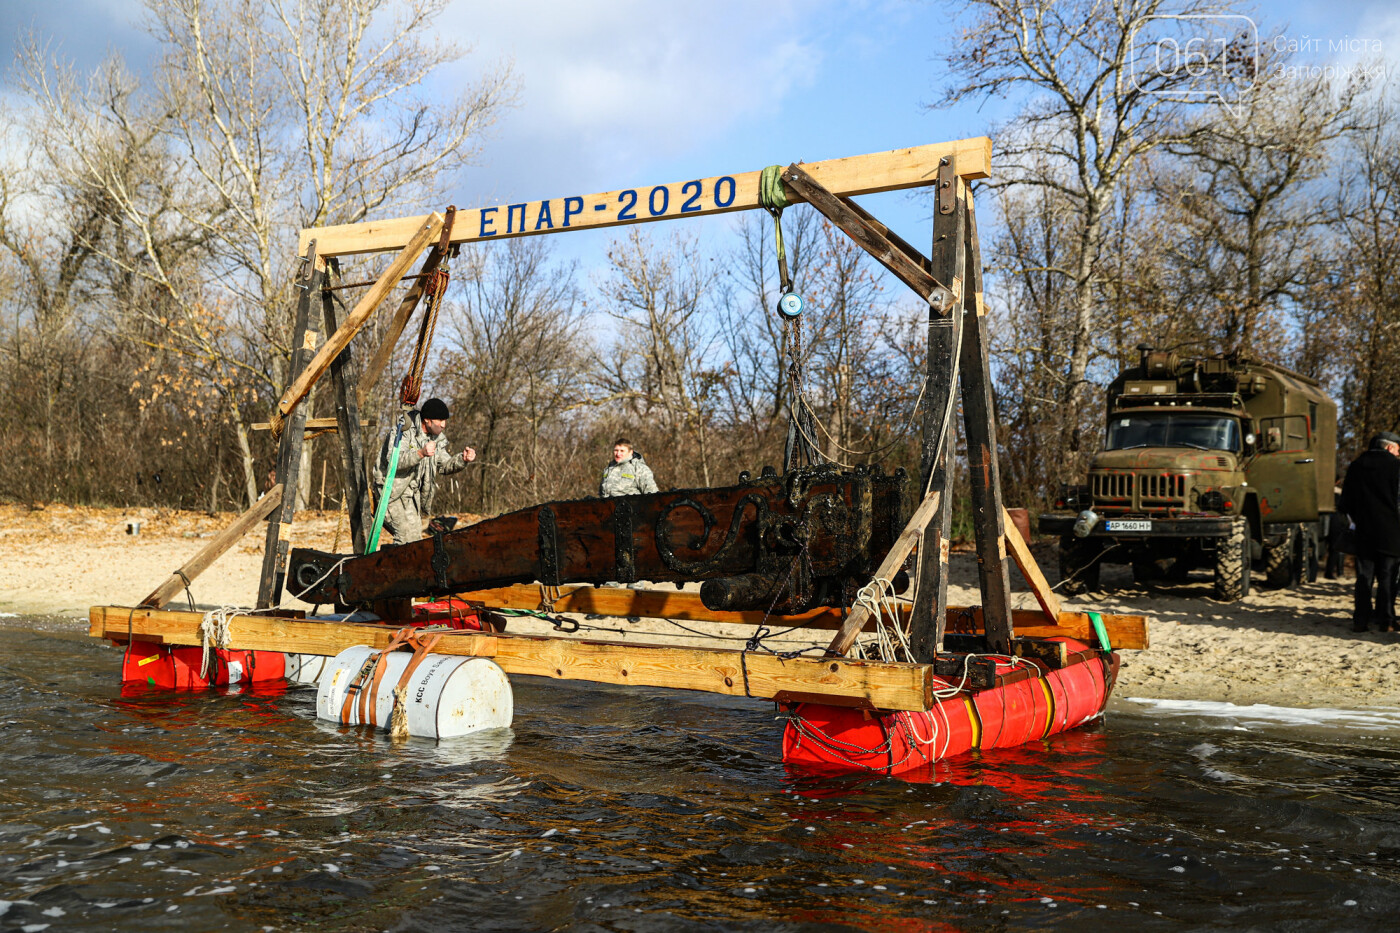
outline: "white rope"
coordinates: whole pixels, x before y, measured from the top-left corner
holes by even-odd
[[[865,607],[875,621],[873,645],[862,647],[868,650],[873,649],[881,660],[889,662],[908,661],[913,657],[908,630],[903,623],[901,605],[909,600],[896,594],[892,581],[877,576],[857,591],[855,603]]]
[[[208,681],[211,667],[211,661],[214,649],[226,649],[230,641],[230,623],[236,616],[248,614],[248,610],[230,606],[223,606],[205,613],[198,627],[202,645],[201,677]]]
[[[204,614],[198,628],[202,647],[201,676],[207,680],[211,667],[211,659],[215,650],[224,650],[228,648],[231,636],[230,626],[234,619],[241,616],[250,616],[262,611],[233,606],[221,606]],[[319,578],[294,597],[298,599],[303,595],[316,587],[333,573],[337,572],[350,557],[348,556],[338,561]],[[288,599],[284,597],[282,602],[266,611],[273,612],[288,608]]]

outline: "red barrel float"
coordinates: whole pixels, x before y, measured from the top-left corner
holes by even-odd
[[[881,713],[810,703],[790,707],[782,742],[783,762],[820,770],[864,770],[892,774],[911,770],[975,749],[1015,747],[1083,724],[1102,714],[1111,686],[1116,657],[1096,655],[1052,672],[1037,667],[1037,676],[978,692],[963,692],[938,702],[930,711]],[[999,675],[1029,664],[1026,660],[994,657]],[[1087,645],[1068,639],[1056,639],[1065,642],[1071,652],[1086,651]],[[935,690],[944,691],[955,686],[934,677]]]
[[[141,684],[161,689],[190,689],[246,683],[258,684],[284,680],[286,673],[285,654],[274,651],[241,651],[211,648],[212,658],[208,678],[202,673],[203,649],[198,646],[167,646],[134,640],[123,654],[122,684]]]

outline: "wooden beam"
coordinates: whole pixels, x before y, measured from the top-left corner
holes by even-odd
[[[336,409],[336,420],[341,462],[343,500],[354,553],[363,553],[372,518],[364,471],[364,455],[359,404],[351,345],[347,345],[331,363],[331,379]],[[323,289],[320,296],[323,324],[329,332],[337,332],[344,322],[332,293]]]
[[[840,626],[843,616],[841,609],[823,607],[797,615],[773,615],[760,610],[748,611],[717,611],[706,608],[697,593],[656,589],[638,590],[614,587],[572,586],[560,586],[552,605],[553,611],[623,618],[632,616],[749,625],[767,624],[771,628],[801,627],[819,629],[834,629]],[[458,598],[490,608],[524,610],[535,610],[541,608],[541,588],[534,585],[517,585],[459,593]]]
[[[279,439],[276,481],[286,492],[267,527],[257,601],[259,609],[279,604],[284,585],[287,557],[290,550],[290,532],[297,502],[298,481],[305,437],[306,406],[298,406],[288,421],[288,429]],[[324,265],[316,261],[315,241],[308,245],[302,274],[297,282],[298,298],[292,349],[288,363],[288,376],[295,383],[304,373],[319,333],[319,327],[311,325],[310,314],[311,297],[319,288],[324,276]]]
[[[806,698],[883,710],[927,710],[932,706],[932,669],[929,665],[897,664],[826,658],[781,658],[772,654],[669,646],[622,644],[550,637],[445,632],[434,652],[445,655],[490,657],[508,673],[622,685],[683,689],[775,700]],[[273,616],[234,617],[229,627],[229,647],[238,650],[269,650],[331,656],[354,645],[386,646],[397,627],[297,620]],[[129,638],[181,645],[199,645],[201,613],[94,606],[90,611],[90,634],[123,642]]]
[[[939,512],[942,495],[936,491],[931,493],[922,500],[904,529],[894,543],[874,575],[876,579],[893,580],[914,547],[924,536],[924,529]],[[871,614],[869,608],[862,603],[857,603],[828,647],[827,654],[835,656],[844,656],[865,626]]]
[[[774,629],[797,627],[816,631],[841,629],[845,616],[841,609],[826,606],[797,615],[770,615],[761,611],[741,612],[714,611],[705,607],[696,593],[655,590],[639,590],[581,585],[560,587],[552,606],[556,612],[586,614],[623,618],[632,616],[747,625],[765,625]],[[1042,610],[1014,610],[1013,617],[1017,634],[1037,638],[1061,636],[1097,643],[1088,615],[1080,612],[1060,611],[1053,620],[1047,620]],[[540,588],[535,585],[517,585],[456,594],[460,598],[492,609],[536,610],[541,606]],[[1141,649],[1147,647],[1145,619],[1141,616],[1106,614],[1102,615],[1115,649]],[[949,606],[945,615],[953,631],[981,630],[981,609]],[[907,622],[908,605],[901,605],[901,619]]]
[[[273,487],[229,526],[218,534],[176,572],[172,574],[139,604],[151,608],[163,608],[185,586],[187,581],[193,581],[206,569],[259,522],[265,519],[280,504],[283,488],[280,484]]]
[[[1013,614],[1016,636],[1037,638],[1068,637],[1096,646],[1098,639],[1087,613],[1065,611],[1060,614],[1057,625],[1046,625],[1041,610],[1015,610]],[[1145,617],[1130,615],[1102,615],[1114,650],[1145,650],[1150,645]],[[950,607],[947,614],[948,632],[980,634],[985,632],[981,607],[958,609]]]
[[[274,432],[279,431],[286,417],[309,393],[313,386],[396,285],[399,279],[417,257],[440,232],[443,222],[443,216],[434,212],[421,222],[394,260],[356,305],[341,327],[322,344],[311,361],[284,392],[270,421]],[[328,254],[323,251],[319,240],[315,240],[318,257],[325,258]],[[316,263],[318,270],[324,264]]]
[[[1060,616],[1062,608],[1059,598],[1045,577],[1026,542],[1011,517],[1003,511],[1003,522],[1005,530],[1005,539],[1011,555],[1031,589],[1045,616],[1053,625]]]
[[[896,237],[884,225],[856,206],[855,202],[832,193],[814,179],[800,165],[792,164],[785,169],[782,176],[784,182],[926,302],[936,295],[939,309],[950,304],[950,292],[930,273],[930,262],[903,240]]]
[[[406,326],[431,281],[431,277],[447,256],[448,249],[439,243],[430,251],[419,271],[417,280],[404,295],[390,322],[379,347],[362,374],[358,390],[358,402],[363,405],[387,366]]]
[[[659,221],[758,208],[759,170],[741,173],[600,193],[485,207],[459,211],[450,242],[454,244]],[[803,164],[803,168],[826,189],[842,197],[935,185],[939,160],[951,155],[964,179],[990,177],[991,141],[987,136]],[[401,249],[425,218],[418,216],[302,230],[300,243],[315,239],[323,256],[344,256]],[[801,197],[789,192],[789,199],[800,201]]]
[[[329,433],[335,433],[338,429],[338,419],[334,417],[307,417],[305,427],[308,432]],[[272,430],[272,422],[253,422],[250,427],[254,431],[267,431]],[[371,422],[367,419],[361,418],[360,423],[361,427],[368,426]]]
[[[1013,634],[1010,584],[996,434],[996,417],[989,360],[986,320],[976,300],[981,293],[981,259],[972,192],[963,189],[958,195],[965,214],[963,329],[959,372],[975,546],[977,554],[981,602],[986,620],[988,643],[994,653],[1010,653]]]
[[[952,293],[952,300],[941,307],[929,303],[927,339],[926,378],[919,475],[921,487],[928,493],[942,493],[943,511],[930,525],[925,547],[920,551],[914,609],[908,633],[914,660],[932,661],[940,650],[946,617],[953,479],[957,463],[954,420],[959,386],[956,378],[964,321],[963,308],[965,185],[952,171],[956,166],[947,163],[939,167],[944,177],[935,193],[930,257],[933,273]]]

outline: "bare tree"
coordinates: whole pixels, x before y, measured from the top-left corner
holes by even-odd
[[[617,341],[596,359],[598,380],[605,397],[622,401],[636,417],[646,420],[665,438],[670,450],[678,453],[684,440],[694,440],[700,482],[710,485],[713,460],[710,434],[712,417],[726,372],[711,355],[722,342],[703,316],[714,278],[694,241],[679,235],[671,237],[664,248],[657,248],[647,236],[634,227],[626,238],[615,242],[608,253],[609,268],[598,284],[604,312],[618,324]]]
[[[1323,326],[1328,330],[1327,355],[1343,383],[1343,427],[1355,450],[1377,431],[1400,428],[1400,368],[1394,363],[1400,353],[1400,133],[1395,122],[1400,96],[1393,82],[1367,101],[1362,128],[1352,135],[1341,159],[1340,185],[1335,195],[1338,257],[1335,269],[1312,292],[1319,305],[1327,310]]]
[[[135,85],[110,66],[102,85],[79,95],[75,78],[33,41],[22,50],[22,89],[47,118],[44,129],[75,159],[73,185],[101,193],[138,249],[125,254],[107,249],[103,257],[164,293],[171,333],[164,346],[201,364],[212,386],[244,385],[256,400],[271,399],[286,380],[296,231],[301,227],[357,220],[392,199],[400,206],[424,202],[473,159],[485,130],[509,100],[514,84],[508,67],[497,68],[444,105],[421,97],[426,76],[463,56],[462,50],[432,39],[433,20],[446,4],[435,0],[148,0],[154,34],[163,48],[153,100],[138,100]],[[88,128],[105,119],[109,137],[138,137],[162,162],[162,171],[134,189],[118,170],[112,149],[94,145]],[[247,434],[246,399],[231,391],[222,393],[242,451],[247,496],[257,497],[257,478]],[[164,247],[180,239],[206,247],[200,268],[174,264],[188,254]]]
[[[1170,149],[1181,157],[1156,179],[1161,196],[1180,210],[1180,235],[1170,240],[1181,281],[1192,283],[1197,313],[1217,309],[1220,318],[1219,349],[1251,348],[1257,340],[1257,324],[1284,301],[1299,298],[1316,267],[1308,258],[1318,250],[1317,229],[1326,219],[1312,185],[1327,170],[1330,144],[1354,129],[1352,105],[1359,88],[1355,83],[1339,89],[1326,77],[1296,77],[1266,62],[1265,75],[1234,107],[1214,107],[1197,117],[1185,138]],[[1281,321],[1275,324],[1263,349],[1281,350]]]
[[[1159,14],[1187,14],[1213,11],[1212,3],[1186,0],[973,0],[974,22],[946,63],[953,82],[944,93],[944,103],[1023,92],[1030,98],[1006,132],[999,135],[998,184],[1052,189],[1070,208],[1064,219],[1072,225],[1068,251],[1057,256],[1057,267],[1067,278],[1071,336],[1061,403],[1065,408],[1069,450],[1079,450],[1077,428],[1088,402],[1103,273],[1101,262],[1112,211],[1123,180],[1141,156],[1180,137],[1180,96],[1173,91],[1185,75],[1140,72],[1134,39],[1147,18]]]
[[[722,321],[726,347],[734,369],[725,385],[729,409],[759,432],[777,422],[783,412],[787,395],[785,353],[786,328],[776,312],[780,284],[776,258],[776,243],[772,218],[757,212],[744,216],[737,226],[737,245],[725,258],[717,277],[718,309]],[[809,270],[821,233],[818,215],[806,205],[796,205],[783,212],[784,250],[790,274],[800,293],[810,286]]]
[[[563,486],[551,446],[568,417],[586,403],[585,385],[591,348],[584,327],[586,319],[578,298],[573,266],[551,262],[549,247],[540,239],[517,240],[475,248],[466,254],[463,302],[444,309],[451,324],[444,328],[443,375],[438,382],[451,393],[460,414],[456,421],[479,450],[483,467],[475,472],[478,485],[475,507],[485,513],[570,494]]]

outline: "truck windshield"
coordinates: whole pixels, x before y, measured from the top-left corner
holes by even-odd
[[[1135,412],[1130,414],[1120,413],[1112,415],[1109,422],[1106,447],[1111,450],[1141,447],[1187,447],[1238,452],[1240,448],[1240,431],[1238,419],[1202,414],[1168,413],[1164,412],[1144,413]]]

